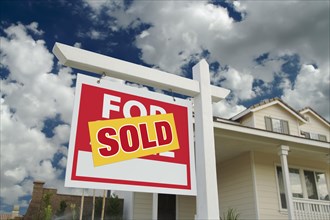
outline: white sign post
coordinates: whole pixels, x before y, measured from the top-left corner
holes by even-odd
[[[199,81],[200,88],[200,92],[194,99],[195,130],[195,140],[196,144],[195,149],[196,158],[197,188],[197,200],[196,198],[197,219],[219,219],[219,204],[218,199],[217,178],[216,171],[215,148],[214,139],[213,120],[212,107],[211,92],[209,72],[209,67],[206,61],[203,60],[193,67],[193,79]]]
[[[95,73],[102,74],[120,79],[175,92],[181,94],[194,97],[196,144],[196,159],[197,193],[197,219],[220,219],[219,211],[216,172],[215,151],[213,129],[212,112],[211,101],[221,101],[229,94],[229,90],[222,88],[210,85],[209,71],[207,62],[204,59],[193,68],[194,79],[193,80],[143,66],[130,63],[88,51],[58,43],[56,43],[52,51],[62,64],[74,68]]]

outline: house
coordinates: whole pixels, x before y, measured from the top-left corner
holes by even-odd
[[[240,219],[330,219],[330,203],[329,199],[330,185],[330,123],[323,118],[310,108],[306,108],[300,111],[296,111],[280,99],[274,98],[260,103],[249,108],[230,119],[214,118],[214,125],[217,171],[213,174],[217,176],[219,207],[221,217],[231,208],[236,210],[240,215]],[[189,196],[128,192],[115,192],[124,198],[124,218],[129,219],[194,219],[196,212],[196,200],[195,196]]]
[[[41,181],[34,181],[33,186],[32,197],[28,207],[27,211],[24,216],[23,220],[35,220],[44,218],[45,206],[45,199],[48,195],[49,199],[49,205],[51,205],[52,210],[52,214],[56,215],[60,212],[64,212],[61,214],[71,214],[66,217],[72,217],[73,215],[78,216],[81,203],[81,196],[60,194],[57,193],[57,189],[51,188],[45,188],[44,186],[45,182]],[[92,208],[92,197],[87,196],[83,199],[85,200],[84,205],[84,215],[90,215]],[[61,208],[61,203],[66,205],[62,206],[63,211]]]
[[[45,182],[41,181],[34,181],[33,186],[32,197],[27,210],[23,218],[25,220],[32,220],[45,219],[46,205],[51,205],[50,214],[52,217],[52,219],[78,219],[80,214],[80,209],[82,200],[82,196],[78,195],[60,194],[57,191],[57,189],[44,187]],[[121,219],[123,207],[123,200],[116,198],[109,198],[106,200],[105,211],[105,217],[112,216],[113,219]],[[83,196],[83,213],[84,219],[91,219],[93,211],[93,196]],[[102,202],[102,197],[95,197],[94,215],[95,219],[99,218],[101,216]]]
[[[11,213],[0,213],[0,220],[21,220],[22,218],[22,216],[20,216],[19,211],[19,207],[20,209],[19,205],[14,205]]]

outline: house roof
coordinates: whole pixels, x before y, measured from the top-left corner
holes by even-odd
[[[298,112],[291,107],[282,100],[281,99],[276,97],[277,98],[268,99],[264,100],[259,103],[252,106],[248,108],[242,112],[232,117],[231,120],[237,120],[250,113],[251,112],[255,112],[270,106],[277,104],[284,108],[286,110],[295,117],[301,121],[305,123],[307,122],[305,118]]]
[[[313,115],[319,120],[327,126],[330,127],[330,122],[329,122],[320,115],[310,107],[305,107],[307,108],[304,108],[300,110],[299,111],[300,115],[301,114],[311,113]]]

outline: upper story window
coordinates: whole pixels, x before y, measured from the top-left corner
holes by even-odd
[[[317,200],[325,200],[329,201],[329,195],[327,186],[325,173],[321,172],[296,168],[289,168],[289,175],[291,187],[292,195],[295,198],[301,198]],[[283,176],[281,167],[277,166],[276,168],[281,204],[281,208],[286,209],[287,207],[285,194],[284,187]]]
[[[327,137],[325,135],[309,132],[300,131],[302,132],[300,133],[306,137],[306,138],[311,139],[323,141],[327,141]]]
[[[289,128],[288,121],[283,120],[269,117],[265,117],[265,120],[266,130],[275,132],[280,133],[289,134]]]

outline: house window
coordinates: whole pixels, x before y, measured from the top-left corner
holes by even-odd
[[[324,135],[310,132],[306,132],[302,131],[301,134],[305,136],[305,138],[317,140],[323,141],[327,141],[327,137]]]
[[[266,117],[265,116],[265,120],[266,130],[275,132],[280,133],[289,134],[289,128],[288,121],[283,120],[274,118]]]
[[[329,195],[327,187],[325,173],[308,170],[306,170],[295,168],[289,168],[289,175],[291,187],[292,195],[295,198],[301,198],[319,200],[329,200]],[[281,205],[282,208],[285,209],[287,208],[284,186],[283,176],[281,167],[277,166],[276,169],[277,173]]]

